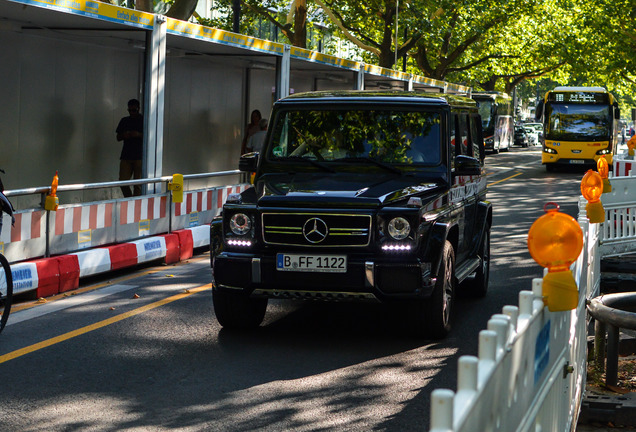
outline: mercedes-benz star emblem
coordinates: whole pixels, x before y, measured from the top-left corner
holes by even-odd
[[[318,218],[309,218],[305,223],[303,227],[303,234],[306,240],[311,243],[319,243],[323,241],[326,237],[329,231],[326,223],[322,219]]]

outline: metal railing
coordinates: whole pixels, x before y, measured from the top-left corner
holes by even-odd
[[[123,186],[145,185],[159,183],[166,183],[166,185],[173,180],[173,175],[154,178],[104,182],[80,184],[63,185],[59,185],[57,189],[58,192],[78,191],[87,190],[109,188],[115,188]],[[3,191],[7,197],[38,194],[44,196],[52,191],[50,185],[30,188],[18,189]],[[240,175],[242,172],[238,170],[231,170],[227,171],[183,175],[184,181],[189,180],[217,177],[232,175]]]
[[[636,330],[636,293],[629,292],[625,293],[606,294],[592,299],[588,302],[587,308],[590,314],[595,320],[594,358],[597,369],[602,373],[606,368],[606,384],[614,386],[618,383],[619,334],[621,329]],[[607,364],[605,369],[606,359]]]

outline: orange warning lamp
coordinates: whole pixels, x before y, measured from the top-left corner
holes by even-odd
[[[50,211],[56,211],[59,204],[59,200],[56,194],[59,180],[58,175],[58,171],[56,171],[55,175],[54,175],[50,190],[52,190],[50,194],[46,196],[45,201],[45,210]]]
[[[635,153],[634,151],[634,147],[636,147],[636,135],[635,135],[631,137],[627,143],[628,151],[628,155],[633,157]]]
[[[581,193],[588,202],[586,206],[587,216],[591,224],[592,223],[602,223],[605,219],[605,211],[600,200],[600,198],[603,192],[603,180],[600,174],[592,170],[588,170],[581,181]]]
[[[528,232],[528,249],[533,259],[540,265],[548,268],[548,272],[543,279],[542,292],[544,302],[550,311],[563,311],[575,309],[578,304],[578,288],[569,267],[578,257],[583,247],[583,233],[577,221],[572,217],[564,213],[559,212],[559,207],[556,203],[550,202],[543,207],[546,213],[535,221]],[[551,204],[555,208],[548,208]]]
[[[607,193],[611,192],[612,188],[609,179],[609,164],[606,159],[604,154],[597,161],[597,170],[601,177],[603,181],[603,193]]]

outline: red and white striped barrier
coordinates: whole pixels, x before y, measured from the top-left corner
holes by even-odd
[[[151,233],[146,237],[136,240],[102,246],[94,243],[95,247],[67,254],[62,251],[51,251],[62,255],[16,263],[11,266],[14,283],[14,293],[20,293],[35,290],[38,297],[46,297],[78,288],[80,278],[99,274],[156,260],[163,259],[166,265],[192,258],[195,249],[210,245],[210,227],[207,221],[219,213],[229,194],[242,192],[248,188],[248,183],[184,193],[184,202],[173,204],[173,216],[181,216],[176,228],[194,224],[198,225],[176,230],[173,218],[173,232],[168,234]],[[78,235],[87,230],[89,248],[92,231],[108,229],[114,230],[129,229],[128,226],[169,217],[168,196],[152,196],[150,197],[82,205],[60,206],[57,211],[48,213],[51,236],[60,236],[56,244],[67,241],[74,250],[81,249]],[[4,252],[8,244],[10,253],[21,250],[28,244],[32,251],[43,250],[46,233],[46,210],[33,210],[15,213],[15,226],[11,229],[3,229],[0,235],[0,252]],[[2,214],[4,227],[11,227],[11,217]],[[103,235],[97,242],[114,241]],[[0,269],[0,285],[5,284],[4,275]],[[207,213],[200,221],[195,213]],[[137,236],[139,230],[131,234]]]
[[[64,208],[60,208],[56,211],[51,213],[51,225],[54,226],[54,234],[57,235],[69,234],[83,230],[105,228],[112,226],[112,216],[114,209],[115,203],[111,202],[109,203],[96,204],[85,206],[80,206]]]
[[[45,220],[42,219],[47,216],[45,211],[32,211],[34,212],[20,213],[15,213],[15,223],[10,231],[9,242],[15,242],[32,239],[43,237],[45,234]],[[9,216],[5,214],[6,218],[3,221],[3,225],[6,226],[11,227],[11,220]]]
[[[11,268],[14,284],[14,295],[35,290],[37,297],[46,297],[78,288],[80,278],[104,273],[156,260],[163,259],[165,263],[170,264],[193,257],[194,249],[209,245],[209,225],[205,225],[176,231],[172,233],[149,237],[130,242],[76,252],[66,255],[13,264]],[[4,273],[0,268],[0,287],[6,288],[6,279]]]
[[[613,165],[613,177],[626,176],[630,176],[630,172],[636,168],[635,161],[631,160],[620,159],[614,156]],[[636,175],[636,170],[635,173]]]
[[[162,196],[160,197],[154,197],[131,200],[121,202],[119,220],[120,225],[137,223],[143,220],[150,220],[159,218],[163,218],[167,216],[167,196]]]

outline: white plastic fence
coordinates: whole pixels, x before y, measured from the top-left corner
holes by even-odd
[[[566,312],[550,312],[541,300],[542,279],[533,280],[532,291],[520,291],[519,306],[505,306],[501,314],[494,315],[488,322],[488,329],[479,333],[478,357],[462,356],[458,363],[458,388],[456,392],[444,389],[433,390],[431,401],[431,432],[493,432],[497,431],[510,432],[570,431],[575,427],[586,382],[586,353],[587,325],[586,300],[600,294],[600,258],[621,255],[636,251],[636,176],[632,176],[630,171],[633,161],[617,160],[613,171],[622,176],[611,178],[612,191],[601,196],[607,220],[600,224],[589,224],[585,210],[586,201],[581,197],[579,201],[579,220],[584,236],[584,249],[571,268],[580,291],[577,309]]]
[[[611,178],[611,192],[602,194],[602,202],[606,212],[606,221],[601,225],[602,229],[600,243],[600,256],[607,257],[617,256],[636,251],[636,176],[636,172],[630,171],[628,176],[624,176]]]
[[[600,264],[597,255],[599,225],[590,225],[584,217],[578,220],[584,232],[585,245],[580,257],[572,267],[579,289],[579,300],[577,309],[566,312],[550,312],[543,304],[541,297],[542,278],[533,280],[532,291],[520,291],[519,306],[505,306],[501,314],[494,315],[488,322],[488,329],[479,332],[479,356],[461,356],[458,365],[458,392],[441,389],[433,391],[431,402],[431,432],[450,431],[508,432],[517,431],[569,431],[577,419],[586,377],[586,298],[596,296],[600,283]]]

